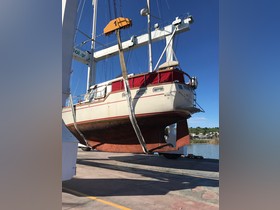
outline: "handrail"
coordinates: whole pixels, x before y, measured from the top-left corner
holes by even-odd
[[[74,105],[82,103],[83,102],[90,101],[92,100],[87,99],[85,99],[86,95],[88,97],[90,97],[90,93],[86,93],[88,94],[83,94],[75,96],[72,96],[72,100]],[[107,86],[106,86],[101,90],[97,91],[93,93],[92,92],[93,96],[92,99],[98,100],[96,99],[106,98],[106,96],[110,94],[106,91]],[[70,105],[70,100],[68,100],[66,104],[66,106],[70,106],[71,104]],[[97,93],[101,93],[104,92],[104,94],[100,96],[98,96],[99,94]]]

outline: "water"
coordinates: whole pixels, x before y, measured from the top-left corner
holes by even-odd
[[[203,158],[215,159],[219,159],[219,144],[192,144],[187,146],[187,153],[190,154],[201,156],[205,157]]]

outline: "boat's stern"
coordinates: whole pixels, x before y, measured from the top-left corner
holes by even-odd
[[[200,111],[202,110],[197,107],[196,98],[196,94],[194,89],[191,85],[187,84],[178,83],[174,83],[174,85],[172,89],[169,94],[173,97],[174,97],[173,107],[174,111],[184,112],[185,113],[189,115],[191,115],[198,112],[202,112]]]

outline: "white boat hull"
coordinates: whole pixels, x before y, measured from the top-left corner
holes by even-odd
[[[166,126],[175,123],[182,122],[182,131],[186,136],[185,141],[189,141],[188,132],[188,128],[185,121],[194,113],[200,111],[194,105],[194,95],[193,90],[189,85],[175,82],[171,82],[163,83],[136,88],[131,88],[131,94],[136,117],[138,123],[149,149],[158,150],[155,148],[162,147],[161,150],[171,150],[170,145],[166,145],[164,137],[164,130]],[[128,115],[129,115],[125,92],[121,90],[119,91],[113,91],[109,93],[103,98],[99,98],[90,102],[82,102],[74,105],[74,110],[76,118],[76,125],[80,131],[85,137],[88,142],[93,148],[105,151],[122,152],[142,152],[141,148],[131,125]],[[74,119],[71,106],[63,108],[62,117],[69,130],[79,139],[81,143],[85,143],[83,139],[74,126]],[[176,148],[173,144],[173,149]]]

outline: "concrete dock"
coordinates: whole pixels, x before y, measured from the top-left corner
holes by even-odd
[[[210,210],[219,209],[219,160],[180,158],[176,160],[167,159],[162,156],[124,153],[112,153],[91,151],[87,152],[79,149],[78,153],[77,168],[77,175],[71,180],[63,182],[62,187],[62,210],[87,210],[91,209],[106,210],[112,210],[119,209],[126,210],[130,209],[137,210],[166,210]]]

